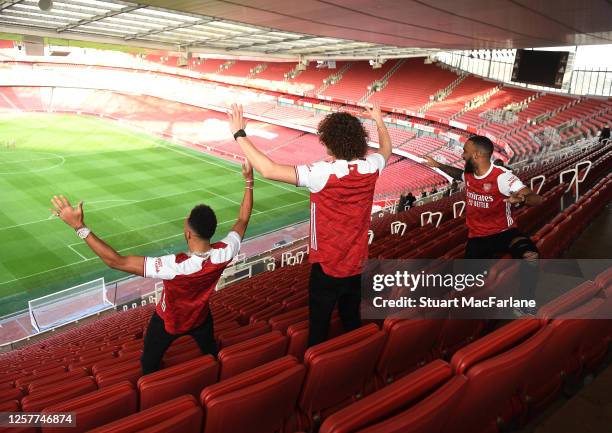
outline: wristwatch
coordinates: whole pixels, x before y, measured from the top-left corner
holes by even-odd
[[[76,230],[76,233],[79,238],[84,239],[91,233],[91,230],[88,228],[84,226]]]
[[[243,130],[245,129],[241,129],[234,133],[233,135],[235,140],[240,137],[245,137],[247,136],[245,131]]]

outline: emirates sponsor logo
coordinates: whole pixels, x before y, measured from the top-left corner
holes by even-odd
[[[467,206],[482,208],[489,208],[491,203],[494,201],[494,197],[490,195],[477,194],[467,190],[466,196],[467,200]]]

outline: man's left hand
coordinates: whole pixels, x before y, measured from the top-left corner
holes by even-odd
[[[228,112],[228,117],[231,133],[234,134],[238,131],[246,128],[246,121],[243,116],[243,109],[242,105],[236,104],[232,104],[230,109]]]
[[[55,210],[49,209],[52,213],[57,216],[68,225],[76,230],[84,226],[83,202],[81,200],[77,207],[73,207],[68,200],[62,195],[52,197],[51,201]]]

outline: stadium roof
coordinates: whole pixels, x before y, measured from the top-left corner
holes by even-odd
[[[139,2],[112,0],[56,0],[49,11],[41,11],[36,0],[0,0],[0,31],[23,34],[114,43],[167,50],[188,49],[194,52],[287,58],[345,58],[404,57],[427,54],[437,49],[482,49],[582,45],[612,43],[612,2],[602,0],[554,0],[550,1],[512,0],[307,0],[292,1],[282,0],[143,0]]]

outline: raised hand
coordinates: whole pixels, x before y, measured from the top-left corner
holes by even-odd
[[[378,102],[377,102],[370,106],[366,106],[365,109],[367,113],[371,118],[377,122],[381,122],[383,121],[382,114],[380,106]]]
[[[248,160],[245,160],[245,162],[242,166],[242,174],[246,181],[252,181],[253,179],[253,169],[251,165]]]
[[[424,159],[424,164],[430,167],[436,168],[440,167],[440,163],[431,157],[426,155],[424,156],[420,157]]]
[[[55,209],[49,209],[52,213],[57,216],[68,225],[76,230],[84,226],[83,202],[81,200],[75,209],[68,200],[62,195],[55,196],[50,200]]]
[[[228,112],[228,117],[231,133],[234,134],[238,131],[246,128],[246,121],[243,116],[243,109],[242,105],[236,104],[232,104]]]

